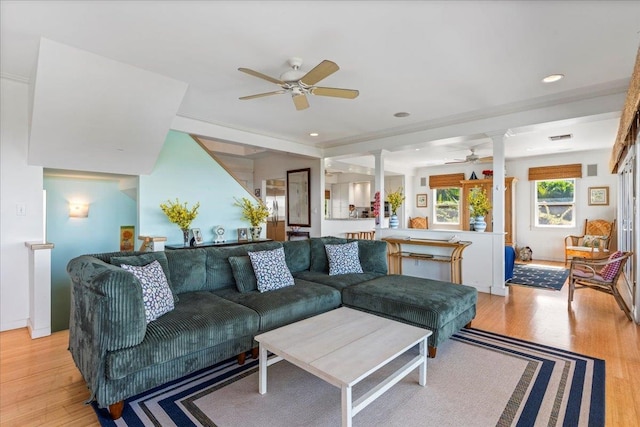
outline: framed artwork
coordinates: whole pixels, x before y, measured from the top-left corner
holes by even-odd
[[[134,251],[134,246],[135,226],[132,225],[120,226],[120,251]]]
[[[287,198],[286,202],[287,218],[287,224],[291,226],[311,227],[310,219],[311,215],[310,204],[310,168],[302,169],[287,171],[286,194]]]
[[[246,228],[238,228],[237,231],[237,240],[240,241],[248,241],[248,229]]]
[[[255,190],[254,188],[254,193],[256,197],[260,198],[261,196],[261,188],[256,188]]]
[[[194,228],[190,230],[192,234],[193,244],[195,246],[200,245],[204,243],[203,237],[200,229],[198,228]]]
[[[428,200],[427,196],[428,198],[427,194],[417,194],[416,197],[416,206],[419,207],[427,207],[428,205],[427,200]]]
[[[589,199],[588,201],[588,205],[594,205],[609,206],[609,186],[604,186],[602,187],[588,187],[588,195]]]

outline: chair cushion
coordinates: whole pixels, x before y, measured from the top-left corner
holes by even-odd
[[[585,235],[583,238],[583,242],[582,242],[584,246],[591,247],[599,248],[602,242],[606,245],[607,236],[597,235]]]
[[[173,288],[177,294],[188,292],[206,290],[206,251],[202,248],[196,248],[194,249],[188,249],[172,250],[166,251],[166,255],[171,273]]]
[[[296,279],[301,279],[312,282],[319,283],[330,286],[339,290],[341,290],[347,287],[386,275],[384,273],[372,272],[356,273],[346,274],[335,276],[330,276],[326,273],[307,271],[304,271],[293,274]]]
[[[131,272],[140,281],[142,289],[142,296],[145,312],[146,322],[148,323],[156,319],[166,313],[174,309],[174,302],[173,295],[167,281],[167,279],[159,262],[155,260],[149,264],[144,266],[134,266],[123,264],[120,267]]]
[[[228,258],[230,263],[238,291],[242,293],[257,290],[257,281],[250,258],[249,256],[232,256]]]
[[[150,252],[134,255],[123,255],[110,257],[107,262],[113,265],[121,266],[123,264],[135,266],[142,266],[150,264],[152,261],[157,260],[160,264],[164,272],[168,284],[172,291],[175,303],[178,299],[177,292],[174,288],[170,272],[171,270],[166,253],[162,251],[155,252]]]
[[[621,261],[617,261],[607,264],[600,270],[600,274],[604,280],[608,281],[612,281],[616,275],[621,265]],[[619,258],[623,256],[623,252],[617,251],[610,255],[609,259],[610,261]]]

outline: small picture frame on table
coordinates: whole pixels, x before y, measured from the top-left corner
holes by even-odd
[[[609,206],[609,186],[604,186],[602,187],[589,187],[588,190],[589,199],[588,201],[588,205],[594,205]]]
[[[237,231],[237,239],[239,242],[242,241],[248,241],[248,229],[246,228],[238,228]]]
[[[200,229],[198,228],[192,228],[191,231],[192,238],[190,242],[191,246],[197,246],[203,244],[204,242],[203,236]]]
[[[423,207],[427,207],[428,205],[428,195],[426,194],[417,194],[416,197],[416,206],[420,208]]]

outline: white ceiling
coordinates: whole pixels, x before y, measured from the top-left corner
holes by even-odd
[[[323,154],[347,162],[371,164],[372,157],[356,158],[371,150],[385,149],[388,166],[405,169],[463,158],[473,146],[481,156],[492,154],[490,135],[511,130],[506,147],[506,158],[612,146],[617,129],[617,120],[631,74],[640,37],[640,1],[454,1],[322,1],[318,2],[268,1],[57,1],[29,2],[1,0],[0,69],[3,77],[26,81],[33,80],[40,36],[189,84],[178,111],[179,118],[215,125],[209,129],[226,129],[225,137],[203,131],[204,136],[259,146],[279,150],[279,142],[316,147]],[[324,86],[358,89],[361,95],[353,100],[310,96],[310,109],[297,112],[287,94],[242,101],[238,97],[277,90],[277,86],[236,70],[243,66],[277,78],[287,67],[287,58],[294,56],[304,58],[303,71],[307,71],[324,59],[334,60],[342,69],[319,83]],[[554,84],[541,84],[542,77],[552,73],[563,73],[567,77]],[[574,134],[571,142],[550,143],[547,136],[566,133]],[[403,110],[412,113],[408,118],[397,118],[392,115]]]

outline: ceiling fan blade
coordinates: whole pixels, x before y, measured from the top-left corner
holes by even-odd
[[[315,85],[316,83],[320,81],[339,70],[338,64],[328,60],[324,60],[299,80],[306,85],[311,86]]]
[[[246,68],[238,68],[238,70],[245,73],[268,81],[279,85],[284,85],[285,83],[284,81],[274,78],[253,70]]]
[[[309,104],[306,96],[304,95],[295,95],[293,96],[292,97],[293,101],[297,110],[303,110],[309,107]]]
[[[477,160],[481,163],[488,163],[493,162],[493,158],[492,156],[488,156],[486,157],[482,157]]]
[[[243,100],[247,100],[252,99],[269,96],[279,94],[283,94],[287,92],[284,90],[280,90],[278,91],[270,92],[252,95],[248,96],[241,97],[238,99]]]
[[[359,94],[358,90],[345,89],[324,87],[316,87],[311,90],[311,93],[314,95],[325,96],[343,98],[352,99],[356,98]]]
[[[465,160],[460,160],[462,161],[457,161],[445,162],[445,164],[458,164],[467,163],[467,161]]]

